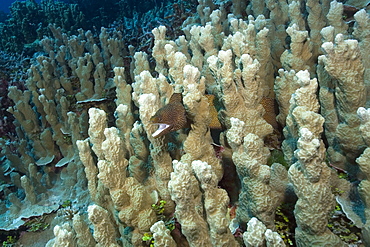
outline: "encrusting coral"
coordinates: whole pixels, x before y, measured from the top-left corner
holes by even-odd
[[[297,246],[345,246],[344,242],[327,227],[329,216],[335,205],[335,185],[352,183],[336,177],[332,168],[346,172],[353,178],[360,179],[362,171],[365,177],[354,190],[359,193],[362,207],[358,209],[365,218],[362,231],[364,244],[369,246],[368,207],[368,143],[367,137],[368,107],[369,62],[367,55],[368,38],[365,31],[369,24],[369,14],[363,9],[354,14],[353,26],[343,20],[344,5],[335,1],[268,1],[232,2],[199,0],[196,14],[185,20],[181,31],[186,35],[169,39],[165,32],[179,33],[164,26],[155,27],[149,35],[153,37],[151,50],[135,52],[134,46],[126,47],[122,33],[112,28],[101,28],[100,35],[80,29],[71,37],[54,25],[48,25],[53,37],[46,37],[40,42],[45,52],[36,57],[28,72],[27,90],[9,87],[9,96],[15,103],[9,110],[14,116],[18,139],[1,141],[1,179],[7,182],[0,187],[4,201],[0,205],[0,213],[11,220],[0,223],[0,230],[18,230],[24,223],[23,219],[57,211],[69,199],[75,208],[69,217],[56,216],[52,224],[55,236],[46,246],[181,246],[257,246],[285,246],[277,231],[275,214],[281,204],[294,203],[295,233],[290,235]],[[274,160],[273,151],[277,151],[285,158],[284,165]],[[160,133],[157,124],[179,124]],[[213,147],[222,144],[222,154]]]

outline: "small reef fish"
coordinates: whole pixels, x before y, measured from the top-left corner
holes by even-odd
[[[174,93],[171,97],[169,103],[163,107],[159,109],[151,119],[152,124],[158,125],[158,129],[151,135],[155,138],[162,136],[170,132],[190,127],[190,121],[187,117],[185,108],[182,102],[182,93]],[[222,127],[217,117],[217,111],[213,103],[214,99],[214,95],[205,95],[207,98],[210,106],[211,122],[209,127],[212,129],[221,129]]]

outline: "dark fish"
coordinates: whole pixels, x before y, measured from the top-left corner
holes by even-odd
[[[154,116],[150,119],[152,123],[159,126],[157,130],[151,135],[154,137],[159,137],[164,135],[170,132],[175,131],[181,129],[190,127],[190,121],[186,115],[186,111],[182,103],[182,93],[174,93],[171,97],[169,103],[157,111]],[[207,98],[210,106],[211,122],[209,127],[212,129],[221,129],[222,127],[217,117],[217,111],[213,104],[214,100],[214,95],[205,95]]]
[[[185,128],[189,126],[189,122],[186,116],[186,112],[184,107],[182,103],[182,93],[174,93],[171,97],[169,103],[157,111],[154,116],[150,119],[152,123],[159,126],[157,130],[151,135],[156,138],[164,135],[170,132]]]

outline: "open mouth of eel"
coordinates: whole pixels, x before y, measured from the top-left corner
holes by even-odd
[[[158,129],[152,134],[152,138],[153,136],[154,138],[159,137],[159,136],[169,132],[170,130],[171,125],[163,123],[153,123],[154,125],[158,125]]]

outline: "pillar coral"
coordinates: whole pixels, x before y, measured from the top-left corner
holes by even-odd
[[[178,92],[179,93],[183,91],[183,73],[185,65],[187,65],[187,57],[181,52],[176,52],[176,48],[172,45],[168,44],[166,44],[164,48],[166,51],[166,57],[167,63],[169,67],[168,73],[173,83],[174,88],[174,92]]]
[[[284,242],[280,236],[277,232],[273,232],[271,229],[267,229],[265,225],[260,221],[256,218],[254,217],[248,221],[247,225],[247,229],[243,234],[243,238],[244,244],[248,247],[257,246],[278,247],[282,247],[286,246]]]
[[[87,187],[89,191],[91,197],[94,202],[100,202],[100,195],[104,193],[104,189],[101,185],[101,183],[99,187],[98,178],[97,180],[98,169],[95,164],[94,160],[90,146],[89,140],[85,139],[87,140],[79,140],[76,142],[79,153],[80,160],[84,166],[84,170],[87,181]]]
[[[343,5],[334,1],[329,12],[329,1],[292,2],[280,1],[250,1],[244,4],[235,2],[231,8],[238,17],[248,14],[268,14],[269,18],[249,16],[247,22],[230,15],[226,18],[228,6],[222,5],[220,10],[211,12],[216,7],[211,1],[202,0],[198,8],[199,20],[203,25],[183,28],[187,36],[173,41],[166,40],[164,26],[153,30],[155,38],[153,56],[157,63],[155,72],[145,53],[129,53],[133,58],[130,70],[132,87],[125,81],[123,68],[114,68],[115,78],[108,78],[114,66],[121,65],[125,51],[120,34],[110,35],[107,29],[102,29],[99,37],[100,45],[96,44],[92,33],[79,30],[77,36],[69,37],[54,27],[50,27],[56,39],[45,39],[41,42],[48,56],[40,56],[30,70],[30,78],[25,92],[10,89],[16,105],[11,110],[18,120],[17,131],[21,140],[18,146],[21,158],[11,154],[8,147],[3,152],[12,166],[5,166],[4,178],[10,174],[11,183],[26,193],[26,201],[22,201],[4,185],[2,189],[12,205],[8,212],[21,212],[26,202],[37,203],[53,185],[55,174],[50,172],[49,166],[38,167],[34,164],[46,165],[64,156],[69,163],[61,172],[60,180],[64,187],[76,183],[70,195],[78,195],[77,200],[84,196],[84,175],[79,164],[83,162],[93,205],[89,210],[90,221],[93,225],[95,239],[101,245],[117,245],[116,238],[132,238],[131,244],[142,245],[141,236],[158,219],[150,206],[160,198],[166,200],[166,213],[172,213],[174,206],[171,196],[178,204],[178,216],[184,224],[183,231],[194,246],[204,239],[205,246],[228,242],[234,244],[233,238],[226,228],[225,212],[227,200],[225,192],[215,186],[223,173],[219,161],[215,158],[207,125],[209,121],[208,104],[204,95],[206,91],[222,101],[220,116],[228,130],[223,142],[232,146],[233,158],[242,182],[242,190],[237,218],[245,225],[254,215],[273,229],[273,214],[285,188],[287,174],[281,165],[275,164],[270,167],[265,165],[269,153],[262,141],[273,129],[262,118],[264,111],[260,103],[263,96],[275,97],[272,91],[273,77],[281,62],[288,68],[311,68],[319,52],[313,50],[310,58],[310,38],[317,50],[321,43],[318,33],[325,23],[333,25],[322,30],[323,40],[333,42],[322,45],[326,54],[320,58],[317,72],[320,80],[321,113],[326,119],[325,127],[331,162],[340,163],[347,154],[352,163],[368,144],[359,137],[361,130],[355,111],[366,103],[367,72],[368,66],[367,58],[359,56],[366,53],[368,16],[363,10],[355,14],[354,35],[361,43],[345,39],[339,33],[347,34],[347,26],[342,17]],[[310,80],[307,72],[281,71],[275,82],[276,97],[280,104],[279,122],[287,125],[285,138],[293,142],[283,145],[284,152],[293,165],[288,173],[299,198],[295,212],[297,219],[297,244],[302,247],[305,242],[342,246],[341,242],[326,229],[326,215],[333,205],[333,199],[329,187],[329,172],[323,161],[325,149],[320,138],[323,120],[318,114],[315,80]],[[187,130],[180,130],[174,135],[155,139],[150,135],[155,131],[149,119],[158,109],[167,103],[173,92],[182,93],[184,106],[193,123],[187,137]],[[77,105],[105,96],[105,88],[112,88],[112,81],[116,86],[116,128],[107,128],[102,110],[92,109],[90,133],[87,128],[88,118],[85,109],[76,110],[74,102],[81,100]],[[55,233],[63,244],[63,237],[73,233],[73,229],[62,228],[62,224]],[[188,166],[174,164],[175,170],[170,181],[174,152]],[[367,177],[359,184],[363,199],[367,203]],[[356,161],[366,174],[367,151]],[[305,6],[308,14],[307,24],[300,11]],[[74,228],[77,238],[83,235],[76,224]],[[299,28],[293,25],[284,30],[289,21],[299,23]],[[290,43],[291,48],[279,59],[284,50]],[[311,27],[309,33],[302,29],[305,25]],[[48,199],[58,207],[59,200]],[[366,227],[363,232],[365,241],[368,237]],[[126,225],[135,229],[130,234]],[[173,139],[180,144],[173,148]],[[44,207],[39,213],[49,212]],[[323,23],[313,23],[314,18]],[[82,85],[82,92],[75,91]],[[180,147],[187,153],[183,156]],[[288,40],[286,30],[292,39]]]
[[[263,141],[256,135],[252,133],[248,133],[244,122],[236,118],[230,118],[231,126],[226,135],[229,143],[233,151],[232,157],[236,167],[238,175],[242,185],[241,191],[239,195],[239,205],[237,209],[236,218],[240,225],[243,226],[253,217],[257,218],[261,221],[270,229],[275,229],[274,221],[276,208],[282,203],[286,187],[287,179],[287,173],[285,169],[281,164],[275,163],[270,167],[266,165],[270,153],[267,147],[264,147]]]
[[[217,33],[216,28],[219,22],[213,21],[213,23],[209,23],[204,26],[192,26],[190,30],[190,34],[191,36],[189,44],[190,47],[195,53],[191,60],[191,64],[195,66],[200,70],[203,67],[206,60],[209,56],[217,54],[218,49],[217,48],[221,45],[220,40],[222,41],[223,34],[219,31]],[[209,15],[215,18],[217,11],[213,11],[214,15]]]
[[[319,0],[307,0],[306,3],[306,9],[308,13],[307,20],[307,24],[310,28],[310,38],[312,46],[312,58],[316,59],[321,52],[322,36],[321,38],[320,32],[324,27],[326,23],[326,18],[324,13],[325,9],[328,9],[326,5],[329,1],[323,2]]]
[[[335,38],[335,43],[329,42],[325,42],[322,46],[326,54],[319,57],[319,62],[331,78],[331,82],[322,86],[323,90],[320,93],[320,99],[324,113],[324,117],[328,119],[328,125],[325,126],[329,146],[328,153],[332,163],[347,170],[351,173],[355,173],[354,160],[364,150],[364,141],[356,136],[360,136],[359,128],[360,122],[355,113],[359,107],[365,106],[366,102],[366,93],[364,81],[364,68],[362,62],[357,40],[345,40],[343,34],[338,34]]]
[[[81,138],[75,135],[80,132],[75,130],[79,127],[81,132],[86,134],[87,128],[86,129],[87,116],[86,112],[82,112],[79,119],[72,128],[68,123],[68,111],[72,109],[76,110],[76,101],[102,97],[103,91],[105,84],[105,78],[107,74],[105,70],[107,65],[102,63],[103,60],[99,60],[100,49],[104,50],[108,50],[103,41],[99,47],[91,37],[91,32],[86,32],[79,30],[78,36],[73,36],[69,37],[53,25],[49,25],[49,27],[55,38],[44,38],[41,42],[45,51],[49,56],[38,56],[35,64],[30,67],[27,83],[28,90],[22,93],[23,103],[16,106],[13,111],[32,142],[33,149],[34,148],[36,163],[40,165],[45,165],[51,163],[54,159],[58,162],[57,166],[64,166],[73,160],[75,155],[73,148],[74,144],[69,142],[70,139],[76,140]],[[14,91],[9,95],[17,103],[20,99],[19,92]],[[73,87],[77,87],[83,85],[83,91],[79,93],[73,93]],[[100,37],[102,41],[110,35],[103,31]],[[23,159],[27,164],[35,161],[25,156]],[[25,122],[22,118],[22,114],[27,115],[29,119]],[[37,118],[37,113],[41,116],[39,120]],[[87,51],[92,53],[83,54]],[[107,53],[108,56],[113,54]],[[82,104],[85,102],[78,102]]]
[[[105,111],[95,108],[90,108],[89,111],[89,130],[88,132],[89,136],[89,140],[92,144],[92,149],[99,160],[104,159],[104,153],[102,149],[102,144],[105,139],[104,135],[104,131],[107,126],[106,114]]]
[[[191,166],[176,160],[173,162],[174,170],[171,174],[171,179],[168,185],[171,194],[171,198],[176,202],[176,208],[175,215],[181,226],[182,232],[185,236],[190,246],[238,246],[228,227],[229,223],[226,218],[227,208],[229,201],[227,194],[223,189],[217,188],[218,178],[212,167],[205,162],[197,160],[192,162]]]
[[[188,116],[192,122],[190,131],[183,145],[185,153],[181,158],[181,162],[190,164],[193,160],[201,160],[206,162],[211,165],[218,178],[218,181],[221,180],[223,172],[220,162],[215,155],[212,145],[212,138],[208,127],[210,123],[211,119],[209,108],[210,107],[207,99],[204,95],[205,91],[205,78],[201,77],[198,69],[187,64],[184,68],[184,94],[183,101]]]
[[[298,79],[294,70],[287,71],[283,69],[279,69],[278,71],[278,75],[275,80],[274,89],[276,97],[279,107],[279,113],[276,117],[277,121],[282,125],[280,126],[285,126],[286,124],[286,119],[289,113],[291,96],[295,91],[295,90],[299,88],[299,84],[297,81]]]
[[[147,54],[144,52],[136,52],[133,54],[133,61],[131,62],[132,66],[130,66],[130,75],[133,82],[135,80],[135,76],[138,76],[141,72],[145,71],[149,71],[150,69],[148,58],[148,54]]]
[[[2,153],[8,156],[12,162],[8,170],[13,173],[10,176],[13,184],[26,195],[24,199],[18,198],[19,194],[8,191],[3,192],[9,197],[9,205],[5,208],[4,217],[12,217],[19,220],[9,221],[4,221],[0,228],[10,230],[18,229],[24,222],[21,218],[28,218],[34,216],[39,216],[53,211],[57,209],[59,204],[67,194],[70,196],[75,195],[82,191],[78,188],[84,180],[83,177],[77,182],[76,177],[82,175],[79,170],[79,165],[72,159],[76,158],[73,152],[73,140],[79,136],[75,131],[73,133],[65,132],[69,130],[68,124],[69,118],[67,114],[68,105],[62,95],[63,91],[58,83],[52,84],[49,86],[44,82],[52,76],[52,71],[48,62],[43,63],[50,70],[44,70],[45,74],[40,74],[36,67],[28,71],[35,77],[30,77],[28,81],[29,90],[21,91],[15,88],[10,88],[9,97],[15,101],[15,106],[11,109],[18,120],[17,127],[17,131],[21,140],[17,149],[18,155],[16,159],[10,151],[11,145],[5,148]],[[51,167],[45,166],[52,163],[57,167],[64,166],[69,163],[69,167],[61,171],[58,177],[53,179],[54,172]],[[76,190],[63,190],[63,192],[57,192],[58,196],[50,196],[49,191],[52,190],[56,191],[58,187],[63,185]],[[18,172],[22,173],[23,177],[19,176]],[[74,130],[78,131],[78,124]],[[65,137],[70,137],[69,142]],[[72,171],[72,175],[66,175]],[[9,212],[13,216],[8,216]],[[11,163],[4,162],[6,165]],[[36,82],[40,79],[40,83]]]
[[[128,169],[130,174],[131,175],[136,178],[139,182],[143,183],[145,179],[147,179],[149,175],[149,172],[147,168],[147,164],[149,161],[149,153],[150,153],[147,141],[141,137],[145,134],[144,127],[137,122],[135,122],[130,132],[128,141],[130,145],[128,149],[129,161],[129,165]],[[130,147],[133,150],[130,153]]]
[[[119,220],[123,222],[129,226],[133,227],[132,243],[136,245],[140,242],[142,234],[150,229],[151,225],[156,221],[156,216],[154,211],[152,210],[151,205],[156,202],[149,196],[151,192],[150,187],[146,188],[134,177],[127,177],[126,170],[128,165],[128,161],[125,157],[125,152],[121,137],[118,133],[118,129],[114,127],[106,128],[106,124],[105,111],[92,108],[89,110],[90,118],[90,124],[89,133],[96,138],[90,139],[93,149],[98,153],[94,153],[98,156],[98,174],[91,161],[91,155],[87,153],[86,141],[79,141],[78,146],[81,153],[81,160],[84,164],[88,180],[88,185],[92,198],[96,199],[95,203],[100,203],[99,207],[110,208],[111,202],[117,211]],[[101,188],[101,184],[109,190],[109,200],[104,198],[106,192]],[[94,131],[103,132],[104,136],[94,133]],[[98,149],[93,147],[97,145],[101,147]],[[108,210],[107,213],[112,214]],[[113,220],[113,215],[110,216]]]
[[[117,243],[116,236],[117,231],[115,229],[116,227],[113,223],[110,217],[111,217],[108,211],[105,209],[97,205],[90,205],[88,208],[88,213],[89,219],[92,223],[94,226],[94,231],[93,236],[95,240],[97,243],[97,247],[109,246],[112,247],[118,247],[121,246]]]
[[[312,46],[307,30],[301,31],[299,25],[294,23],[293,25],[288,27],[286,30],[291,39],[290,49],[283,52],[280,59],[282,63],[282,67],[287,71],[293,70],[297,71],[302,70],[308,70],[312,73],[314,73],[314,62],[312,59]]]
[[[291,99],[290,113],[287,118],[287,124],[284,130],[284,135],[298,136],[294,156],[296,160],[293,165],[289,168],[289,179],[293,185],[294,191],[298,197],[294,212],[297,224],[296,233],[296,240],[297,246],[305,246],[308,244],[311,246],[344,246],[339,237],[333,234],[327,227],[328,219],[328,215],[333,209],[335,205],[335,201],[331,189],[331,172],[325,161],[325,146],[322,140],[319,139],[323,130],[324,118],[317,113],[319,109],[319,105],[316,94],[318,84],[316,79],[310,79],[308,71],[301,71],[296,74],[300,83],[300,88],[296,90]],[[295,142],[293,137],[293,141],[288,139],[284,141],[290,143],[283,145],[284,154],[291,153]]]
[[[187,164],[175,160],[173,163],[173,168],[174,170],[171,174],[171,179],[168,184],[169,191],[170,191],[172,200],[175,201],[176,205],[175,211],[176,217],[182,228],[182,232],[185,236],[190,246],[212,246],[210,237],[208,233],[208,228],[206,220],[203,217],[202,194],[199,188],[198,183],[195,177],[192,173],[191,167]]]
[[[316,93],[318,85],[316,78],[311,80],[308,70],[296,72],[294,76],[288,78],[294,79],[288,83],[292,84],[292,86],[288,88],[293,89],[299,87],[292,95],[289,103],[290,105],[289,112],[286,119],[286,125],[283,130],[285,139],[282,143],[282,149],[284,153],[285,160],[290,164],[296,162],[293,153],[296,150],[299,128],[311,125],[311,130],[317,133],[322,133],[322,119],[315,117],[319,109],[319,104],[316,98]],[[288,91],[284,92],[280,86],[280,84],[274,88],[278,91],[278,100],[285,100],[290,96],[285,93],[291,93]],[[308,111],[310,113],[304,113]]]
[[[156,61],[156,65],[155,69],[157,72],[162,74],[166,76],[167,74],[167,69],[165,65],[165,50],[162,48],[169,42],[165,40],[166,29],[164,26],[160,26],[157,28],[153,28],[152,32],[155,38],[154,41],[154,45],[152,54]]]
[[[294,214],[296,219],[297,225],[295,232],[296,242],[297,246],[307,246],[307,244],[311,246],[345,246],[338,236],[334,235],[327,227],[328,221],[328,214],[334,209],[335,203],[334,196],[331,191],[330,185],[331,177],[331,172],[324,161],[325,157],[325,148],[323,142],[317,138],[318,136],[306,128],[300,128],[300,136],[298,142],[298,148],[295,154],[298,161],[291,166],[289,170],[289,178],[293,185],[294,190],[298,197],[298,200],[295,206]]]
[[[239,67],[242,55],[249,54],[254,59],[259,61],[259,68],[256,73],[255,79],[262,88],[263,96],[274,98],[272,90],[273,84],[273,68],[270,45],[271,43],[268,37],[270,30],[266,27],[268,22],[263,15],[260,15],[255,18],[251,16],[248,17],[248,21],[246,21],[229,16],[228,21],[232,35],[225,37],[222,46],[222,50],[231,50],[235,56],[235,62],[234,60],[235,67]]]
[[[200,18],[201,23],[203,26],[208,22],[210,21],[210,16],[209,18],[210,13],[214,10],[216,6],[215,5],[212,0],[198,0],[199,4],[197,7],[197,12]]]
[[[50,157],[54,156],[54,145],[48,146],[43,146],[41,140],[34,134],[41,131],[41,128],[38,123],[37,113],[32,110],[32,106],[27,102],[30,102],[32,95],[32,91],[27,91],[23,93],[15,87],[9,87],[9,97],[15,102],[15,106],[7,110],[13,114],[18,121],[20,126],[23,130],[23,136],[29,135],[31,140],[34,140],[35,145],[34,150],[37,154],[39,158]],[[20,157],[26,160],[25,161],[31,163],[36,161],[30,156]],[[46,138],[42,138],[46,143],[50,143],[51,139],[50,135]]]
[[[76,239],[77,246],[82,247],[89,247],[94,245],[95,243],[95,241],[90,231],[89,226],[82,216],[78,214],[77,214],[73,216],[73,228],[76,233]]]
[[[132,89],[131,85],[127,83],[125,75],[125,67],[115,67],[114,70],[115,75],[113,79],[116,86],[116,95],[117,99],[115,101],[117,107],[115,111],[116,121],[116,125],[123,140],[124,149],[126,158],[133,156],[134,152],[130,143],[130,134],[132,130],[133,125],[135,121],[133,112],[132,107],[133,107],[132,103],[131,92],[132,94]]]
[[[343,3],[342,3],[335,0],[330,2],[330,7],[326,17],[328,21],[328,25],[333,26],[335,31],[335,35],[340,34],[347,36],[348,25],[343,18]]]
[[[49,247],[75,247],[73,239],[75,238],[75,236],[72,228],[68,223],[64,223],[62,226],[56,225],[53,230],[55,237],[56,238],[52,241],[50,241],[44,246]]]
[[[176,243],[171,236],[170,231],[170,230],[166,228],[165,223],[162,221],[158,221],[152,225],[150,229],[153,234],[154,243],[154,247],[159,247],[166,246],[177,247],[177,245]]]
[[[230,231],[228,226],[229,224],[226,217],[227,213],[228,213],[227,208],[229,203],[229,199],[226,191],[218,187],[218,183],[219,179],[214,171],[215,169],[210,165],[206,162],[202,162],[197,160],[192,162],[192,168],[199,183],[203,193],[203,203],[209,228],[209,232],[211,240],[213,246],[237,246],[237,243]]]
[[[243,54],[241,58],[241,63],[244,65],[242,70],[238,68],[233,69],[232,53],[231,49],[226,51],[220,50],[217,57],[212,55],[208,60],[211,71],[213,71],[215,79],[219,85],[220,89],[220,97],[225,108],[226,119],[224,119],[226,127],[230,128],[230,118],[233,117],[237,118],[246,123],[246,131],[249,133],[253,133],[263,138],[272,132],[272,126],[270,125],[263,119],[264,109],[260,102],[262,100],[263,90],[262,86],[256,79],[256,75],[259,68],[259,63],[257,60],[253,60],[248,54]]]
[[[147,178],[148,174],[145,168],[145,163],[148,162],[149,149],[145,139],[142,138],[145,132],[143,128],[143,125],[138,122],[135,122],[133,110],[132,111],[133,105],[131,99],[131,86],[126,83],[121,72],[123,72],[123,68],[115,68],[116,74],[115,78],[115,82],[119,88],[124,88],[126,94],[121,96],[116,102],[117,107],[115,111],[116,121],[116,125],[119,130],[119,134],[122,139],[122,143],[124,152],[124,156],[129,160],[129,164],[128,168],[130,175],[134,175],[135,178],[140,182]]]
[[[364,81],[366,89],[367,95],[367,102],[366,107],[369,107],[370,91],[370,59],[366,51],[370,50],[370,37],[369,33],[370,27],[370,18],[368,13],[363,9],[355,13],[354,17],[356,21],[353,33],[353,35],[359,42],[359,47],[361,55],[361,60],[363,64],[364,68]]]
[[[150,119],[156,112],[159,108],[167,103],[165,101],[169,99],[172,94],[173,90],[164,76],[161,73],[158,78],[153,78],[148,71],[144,71],[135,77],[135,82],[133,85],[134,92],[133,93],[133,100],[139,107],[139,111],[142,127],[147,134],[147,138],[152,145],[149,149],[149,152],[152,159],[152,163],[154,171],[154,183],[156,184],[155,188],[158,192],[160,198],[167,201],[166,207],[171,208],[174,206],[172,202],[167,188],[167,184],[170,178],[170,173],[172,172],[171,157],[168,151],[168,145],[164,140],[165,137],[154,138],[152,134],[155,130],[156,126],[151,123]]]
[[[295,30],[296,29],[301,30],[304,30],[305,24],[304,16],[303,15],[300,10],[301,6],[301,3],[298,1],[293,1],[288,4],[289,9],[289,13],[290,23],[289,27],[296,26]],[[288,33],[290,32],[287,33],[290,35],[292,35]]]
[[[370,141],[370,109],[365,109],[364,107],[360,107],[357,112],[358,115],[361,121],[360,131],[365,142],[367,147],[361,155],[361,156],[356,159],[356,161],[360,168],[364,176],[364,178],[360,183],[358,187],[359,192],[365,207],[363,208],[364,212],[363,213],[365,217],[364,223],[362,227],[362,235],[364,242],[366,245],[370,244],[370,210],[367,205],[370,205],[370,193],[369,195],[370,187],[370,147],[369,149]]]

